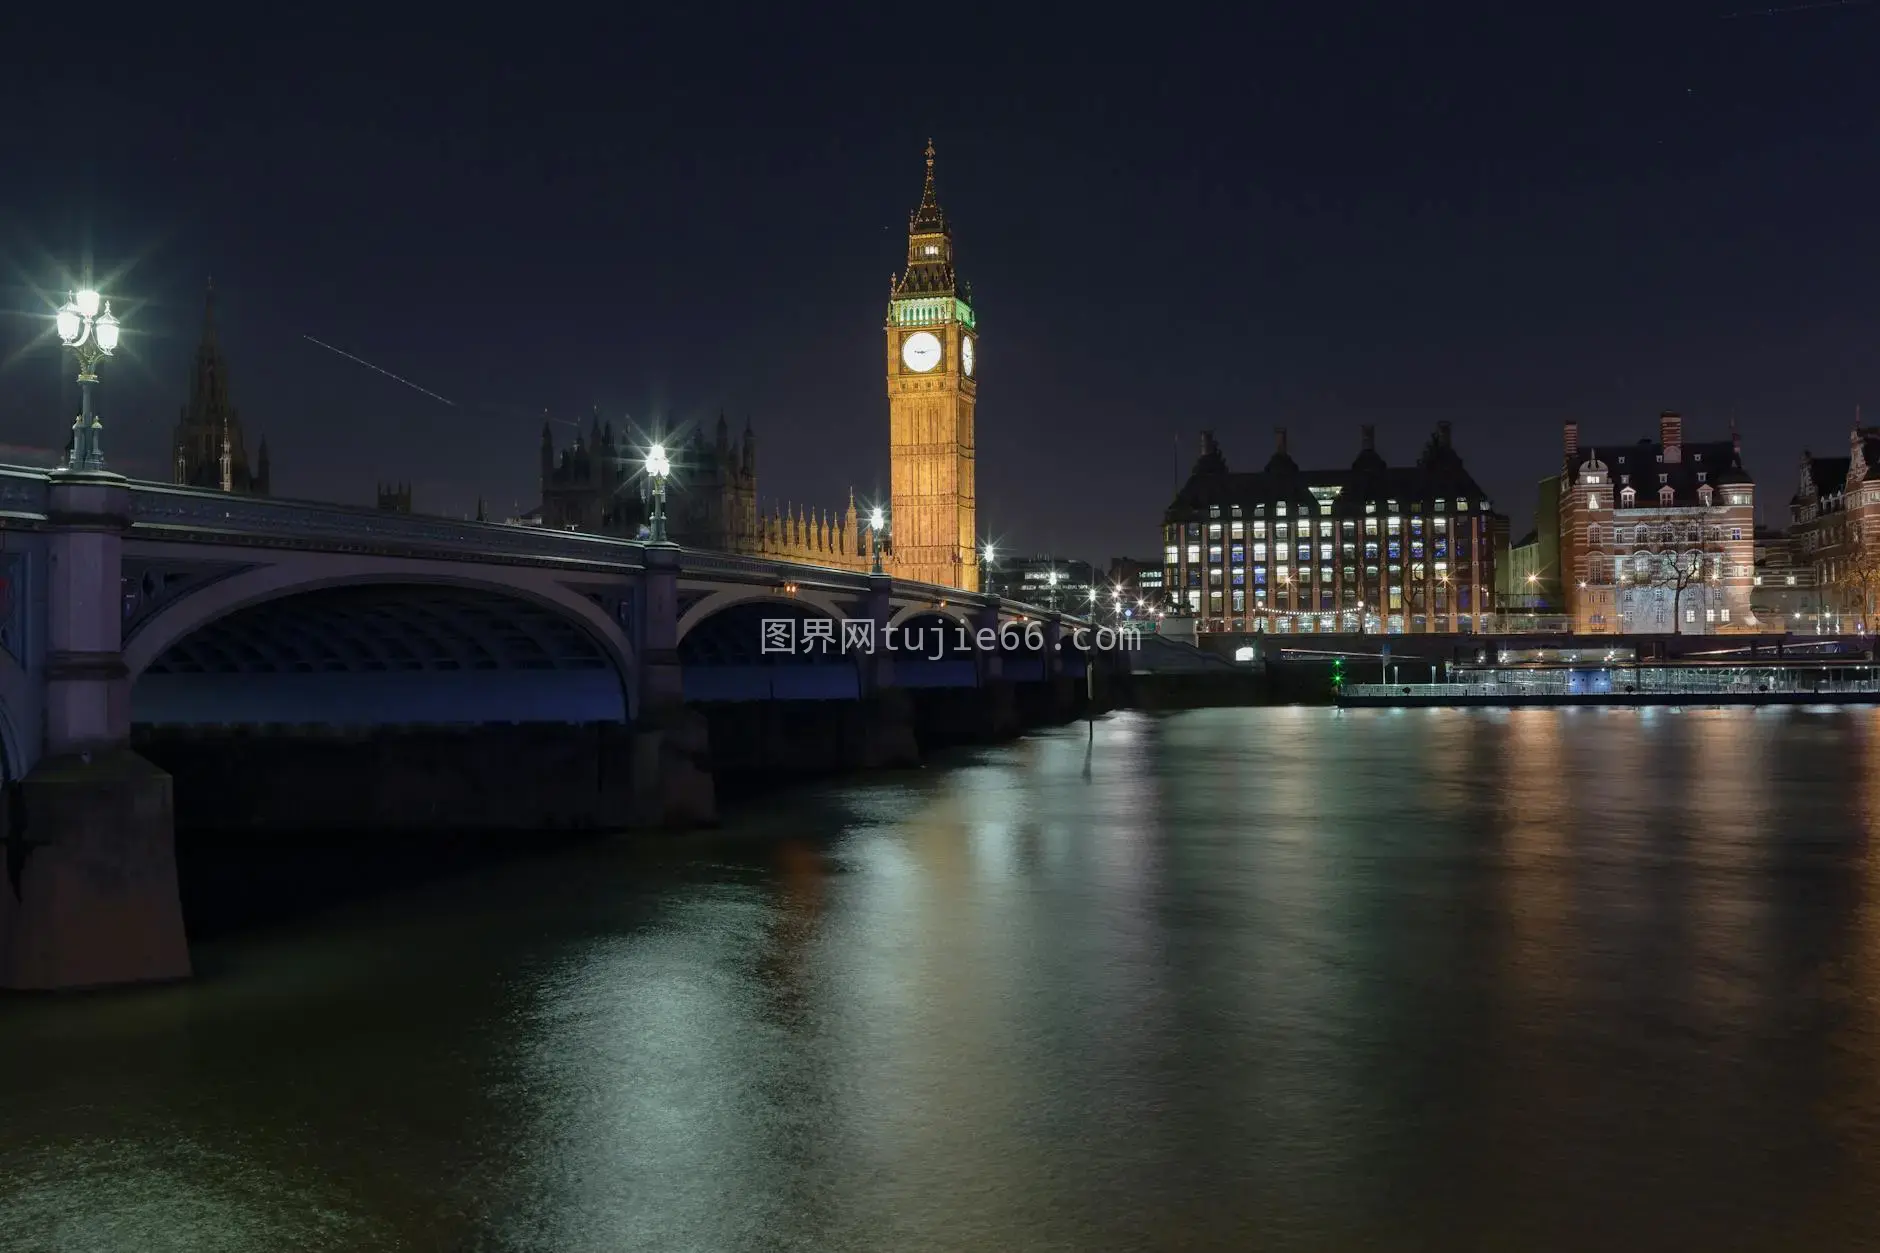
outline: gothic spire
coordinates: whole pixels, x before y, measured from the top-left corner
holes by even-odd
[[[215,289],[212,277],[207,280],[201,342],[204,347],[213,346],[216,341],[214,311],[215,299]]]
[[[935,150],[930,137],[925,150],[925,177],[922,196],[919,206],[910,217],[910,234],[940,233],[945,229],[944,217],[937,201],[934,170],[935,160]]]
[[[906,270],[893,283],[891,291],[890,321],[895,316],[892,302],[911,296],[951,296],[958,290],[953,265],[951,229],[938,203],[934,175],[934,150],[931,140],[926,149],[926,174],[920,206],[910,214]]]

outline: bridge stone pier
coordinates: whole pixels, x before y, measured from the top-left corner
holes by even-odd
[[[0,467],[0,757],[8,802],[0,816],[0,989],[61,988],[186,977],[190,972],[174,850],[177,829],[259,838],[285,833],[657,828],[713,822],[720,787],[850,769],[913,764],[939,744],[989,739],[1082,712],[1086,691],[1105,689],[1108,663],[1058,645],[1069,619],[990,597],[863,574],[559,531],[236,496],[89,474]]]

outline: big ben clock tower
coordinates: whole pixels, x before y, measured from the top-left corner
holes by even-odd
[[[886,326],[886,377],[890,410],[893,573],[900,578],[975,591],[980,586],[976,539],[974,416],[977,360],[977,329],[970,288],[956,281],[951,230],[937,202],[934,179],[934,151],[931,140],[926,149],[926,177],[920,206],[910,215],[906,271],[893,282]]]

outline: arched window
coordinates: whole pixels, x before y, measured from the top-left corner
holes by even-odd
[[[1713,490],[1710,485],[1706,484],[1699,488],[1699,495],[1701,505],[1707,508],[1711,506],[1713,501]]]
[[[1674,493],[1672,488],[1668,485],[1661,488],[1659,494],[1659,499],[1661,507],[1670,507],[1674,501]]]
[[[1646,525],[1640,524],[1635,527],[1634,532],[1634,544],[1641,547],[1648,543],[1648,531]]]
[[[1628,486],[1621,490],[1620,495],[1621,507],[1628,508],[1634,507],[1636,503],[1636,490]]]

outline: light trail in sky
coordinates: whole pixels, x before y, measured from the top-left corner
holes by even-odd
[[[1873,4],[1876,0],[1809,0],[1811,2],[1735,12],[1721,15],[1722,20],[1786,15],[1805,11],[1867,6]]]
[[[345,351],[312,336],[303,334],[304,339],[327,350],[364,366],[407,387],[433,398],[452,407],[459,407],[456,402],[417,384],[356,355]]]

